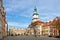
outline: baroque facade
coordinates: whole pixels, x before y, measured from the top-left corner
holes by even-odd
[[[7,27],[6,16],[5,18],[6,12],[5,14],[4,8],[2,2],[2,0],[0,0],[0,38],[5,38],[7,35]]]
[[[17,36],[24,35],[25,31],[25,29],[21,28],[10,28],[9,31],[9,35],[12,36]]]

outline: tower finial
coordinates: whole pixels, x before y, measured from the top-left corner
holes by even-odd
[[[35,12],[37,12],[37,8],[35,6],[34,11]]]
[[[34,14],[32,15],[38,15],[36,5],[34,9]]]
[[[34,22],[39,21],[38,14],[36,6],[35,5],[34,12],[32,22]]]

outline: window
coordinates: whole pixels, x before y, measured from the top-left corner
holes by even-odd
[[[1,8],[0,11],[1,13]]]
[[[1,35],[1,31],[0,33]]]

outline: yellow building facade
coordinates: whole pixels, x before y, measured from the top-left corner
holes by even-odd
[[[25,31],[25,29],[21,28],[10,28],[9,31],[9,35],[11,36],[15,36],[24,35]]]

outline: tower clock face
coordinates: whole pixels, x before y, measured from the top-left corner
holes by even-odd
[[[38,15],[34,15],[33,18],[38,18]]]

